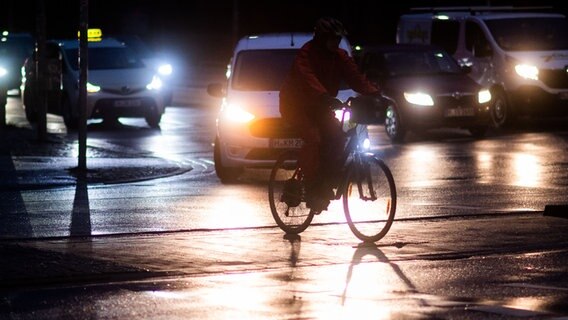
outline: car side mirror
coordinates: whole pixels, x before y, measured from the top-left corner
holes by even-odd
[[[211,83],[213,84],[209,84],[207,88],[207,93],[211,96],[218,98],[222,98],[225,97],[226,94],[221,83]]]

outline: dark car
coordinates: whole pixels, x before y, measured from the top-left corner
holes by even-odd
[[[364,48],[359,60],[360,67],[370,80],[376,82],[386,95],[392,97],[396,103],[386,109],[385,129],[392,142],[402,142],[408,131],[419,132],[430,129],[446,127],[465,128],[475,137],[483,137],[491,124],[490,111],[490,104],[491,96],[488,90],[481,87],[467,75],[467,69],[461,68],[449,54],[439,47],[427,45],[387,45]]]

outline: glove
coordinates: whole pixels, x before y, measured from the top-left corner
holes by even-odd
[[[331,109],[337,109],[343,106],[343,102],[340,100],[327,94],[323,94],[321,98],[322,104],[322,105]]]

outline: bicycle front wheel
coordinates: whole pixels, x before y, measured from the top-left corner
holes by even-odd
[[[268,195],[271,212],[275,221],[280,228],[288,234],[298,234],[305,230],[310,224],[315,214],[310,209],[306,207],[305,196],[305,189],[303,186],[303,178],[298,167],[298,153],[291,151],[281,155],[276,162],[271,172],[268,188]]]
[[[396,210],[396,202],[397,198],[394,180],[391,172],[387,165],[380,159],[373,156],[363,156],[360,160],[354,161],[348,172],[348,178],[349,184],[343,195],[343,204],[347,222],[351,230],[357,238],[366,242],[374,242],[379,240],[385,236],[393,223]]]

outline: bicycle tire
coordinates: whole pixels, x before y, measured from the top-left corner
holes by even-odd
[[[393,223],[396,211],[396,203],[397,199],[396,188],[392,174],[387,165],[380,159],[374,156],[370,155],[368,156],[363,156],[360,161],[354,161],[348,170],[347,177],[349,183],[343,194],[343,200],[344,212],[350,229],[356,237],[365,242],[376,242],[385,236],[388,232]],[[376,199],[372,200],[362,198],[370,196],[368,181],[372,181],[372,185],[376,195]]]
[[[298,170],[298,152],[293,151],[289,151],[282,154],[277,160],[272,169],[268,185],[268,195],[271,212],[275,221],[280,228],[288,234],[298,234],[304,231],[310,224],[315,214],[310,209],[306,207],[305,196],[305,192],[301,175]],[[298,186],[300,187],[297,194],[300,198],[291,205],[285,201],[284,188],[285,182],[292,178],[295,175],[299,182]]]

